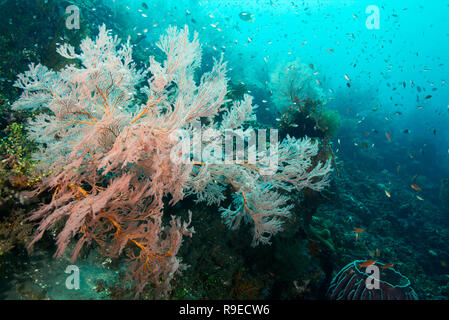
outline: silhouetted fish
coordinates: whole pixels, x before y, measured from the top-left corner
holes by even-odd
[[[242,19],[244,21],[249,22],[253,22],[254,20],[254,15],[246,12],[241,12],[239,15],[240,19]]]

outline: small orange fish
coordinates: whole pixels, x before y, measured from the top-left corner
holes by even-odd
[[[418,186],[415,184],[411,184],[411,188],[417,191],[421,191],[422,189]]]
[[[373,265],[377,262],[376,261],[371,259],[369,260],[368,260],[360,264],[359,267],[364,268],[368,267],[369,266]]]
[[[354,231],[356,233],[360,233],[365,231],[365,229],[363,228],[355,228]]]
[[[385,270],[393,267],[395,265],[391,263],[388,263],[382,266],[381,267],[382,270]]]
[[[385,133],[386,139],[387,137],[388,142],[391,142],[391,137],[389,133],[387,133],[389,132]]]

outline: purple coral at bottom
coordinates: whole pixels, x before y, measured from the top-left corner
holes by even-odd
[[[360,264],[366,261],[362,260],[355,260],[341,269],[333,279],[328,290],[328,297],[332,300],[417,300],[418,296],[410,285],[410,280],[393,268],[382,268],[385,264],[378,262],[372,265],[378,267],[378,274],[365,272],[366,268],[361,267]],[[367,284],[375,284],[374,288],[370,289]]]

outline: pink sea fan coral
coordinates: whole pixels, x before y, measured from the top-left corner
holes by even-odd
[[[224,199],[223,191],[230,186],[234,192],[233,206],[221,211],[228,227],[236,228],[241,220],[253,224],[254,236],[253,244],[269,243],[270,237],[282,230],[283,220],[290,217],[289,197],[276,191],[309,188],[320,191],[327,185],[331,169],[329,161],[312,165],[312,159],[318,152],[318,144],[308,139],[289,138],[273,145],[279,168],[269,176],[262,173],[269,164],[267,155],[260,152],[256,164],[244,155],[242,161],[233,163],[215,163],[204,159],[196,161],[172,161],[173,151],[178,152],[180,142],[172,137],[181,130],[192,136],[200,135],[202,130],[217,131],[236,130],[245,133],[242,126],[246,121],[255,119],[251,96],[245,96],[243,101],[232,103],[220,122],[215,121],[215,116],[227,109],[227,84],[226,65],[221,58],[215,61],[211,71],[205,73],[197,80],[194,75],[201,64],[201,48],[195,32],[191,41],[189,29],[168,28],[156,46],[167,56],[161,64],[151,56],[148,70],[138,70],[132,59],[132,47],[129,42],[123,44],[102,25],[95,40],[88,38],[82,41],[79,52],[69,45],[62,45],[57,51],[61,56],[81,62],[56,72],[41,65],[30,65],[30,70],[20,75],[15,85],[23,90],[23,95],[14,103],[14,108],[46,108],[29,125],[32,137],[43,146],[35,156],[47,174],[36,192],[51,192],[52,200],[33,213],[30,219],[39,221],[36,235],[29,248],[58,222],[65,221],[64,226],[57,237],[57,256],[62,256],[72,239],[76,241],[72,259],[76,259],[83,247],[94,244],[106,254],[116,256],[126,251],[130,264],[130,274],[136,282],[139,294],[151,283],[161,295],[168,293],[170,282],[177,270],[182,270],[182,262],[175,256],[181,245],[183,236],[191,236],[194,229],[174,216],[169,226],[163,226],[164,197],[170,197],[170,206],[188,196],[196,196],[197,200],[219,205]],[[218,139],[211,136],[200,143],[218,147]],[[147,98],[142,105],[136,97],[138,85]],[[202,117],[209,119],[206,125],[198,125]]]

